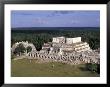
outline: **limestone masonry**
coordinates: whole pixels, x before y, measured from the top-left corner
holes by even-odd
[[[41,50],[39,51],[37,51],[35,47],[32,43],[24,42],[19,42],[15,43],[12,47],[12,52],[13,54],[14,50],[19,43],[21,43],[25,46],[24,47],[30,46],[32,47],[32,51],[28,53],[25,54],[26,58],[31,59],[37,59],[42,61],[43,62],[52,62],[56,61],[57,62],[61,62],[70,64],[74,64],[89,63],[98,63],[99,65],[100,61],[100,55],[99,51],[94,50],[90,49],[89,44],[87,42],[83,42],[81,41],[81,37],[70,38],[66,38],[62,36],[63,37],[53,37],[53,38],[52,42],[44,43],[44,45],[43,45]]]

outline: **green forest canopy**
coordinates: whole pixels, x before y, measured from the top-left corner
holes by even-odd
[[[33,43],[38,51],[39,50],[40,50],[43,44],[47,42],[51,42],[53,37],[63,36],[68,37],[72,37],[70,38],[77,37],[82,37],[82,41],[84,41],[88,42],[91,48],[94,49],[100,48],[100,30],[98,29],[90,29],[92,30],[84,29],[79,29],[75,30],[76,29],[72,30],[12,30],[11,42],[12,44],[10,45],[12,45],[17,42],[23,41],[27,41]]]

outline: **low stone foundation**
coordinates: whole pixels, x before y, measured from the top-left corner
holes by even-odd
[[[93,52],[85,51],[87,52],[83,52],[79,53],[80,52],[76,53],[78,52],[69,53],[61,55],[59,55],[56,53],[50,53],[52,54],[48,53],[44,53],[36,52],[31,52],[27,54],[27,58],[30,59],[37,59],[41,61],[48,62],[60,62],[70,64],[74,64],[89,63],[95,63],[100,64],[100,55],[98,53],[94,52]]]

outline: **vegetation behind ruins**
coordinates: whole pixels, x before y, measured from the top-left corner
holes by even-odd
[[[51,42],[53,37],[63,36],[68,37],[72,37],[70,38],[77,37],[82,37],[82,41],[84,41],[88,42],[91,48],[94,49],[100,48],[100,29],[98,28],[12,28],[11,40],[12,44],[11,44],[12,46],[15,42],[26,41],[30,42],[34,44],[37,50],[40,50],[43,44],[47,42]]]

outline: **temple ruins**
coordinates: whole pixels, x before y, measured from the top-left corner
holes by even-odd
[[[53,37],[52,42],[44,43],[41,50],[39,51],[37,51],[35,47],[32,43],[24,42],[20,42],[18,43],[17,41],[16,45],[20,43],[23,43],[24,46],[26,46],[30,44],[31,48],[32,46],[32,51],[30,52],[25,55],[26,57],[26,58],[30,59],[34,59],[41,60],[43,62],[60,62],[70,64],[74,64],[89,63],[98,63],[99,65],[100,61],[100,53],[95,51],[96,50],[93,50],[90,48],[88,43],[86,42],[81,41],[81,37],[70,38],[66,38],[62,36],[63,37]],[[12,46],[13,51],[12,52],[15,50],[13,49],[17,46],[13,45],[15,46]]]

